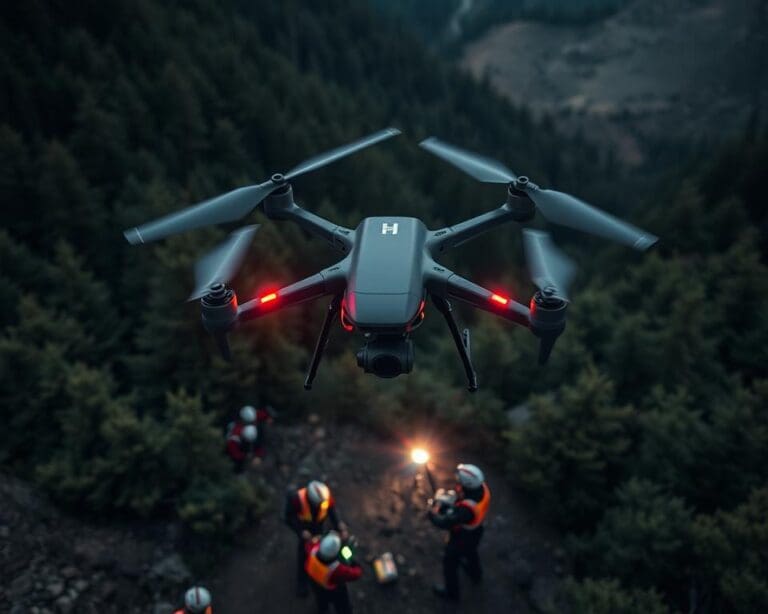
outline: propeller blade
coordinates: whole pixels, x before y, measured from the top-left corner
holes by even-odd
[[[624,244],[641,251],[645,250],[658,241],[658,237],[598,209],[572,196],[558,191],[542,189],[527,189],[527,194],[534,202],[545,218],[552,222],[603,237]]]
[[[397,135],[401,134],[401,130],[394,128],[387,128],[371,135],[313,157],[301,163],[285,174],[285,179],[289,180],[298,176],[314,170],[360,150]]]
[[[229,238],[200,259],[195,266],[195,274],[196,286],[188,299],[189,301],[198,299],[207,294],[210,286],[216,283],[226,284],[234,277],[244,258],[255,234],[259,227],[258,225],[244,227],[232,233]]]
[[[529,229],[523,229],[523,237],[525,254],[532,281],[542,291],[550,287],[555,297],[568,301],[568,289],[575,273],[576,267],[570,258],[557,248],[548,233]]]
[[[421,142],[420,147],[455,166],[481,182],[496,183],[509,183],[515,181],[516,175],[501,163],[443,142],[436,138],[432,137]]]
[[[275,181],[269,180],[260,184],[240,188],[134,228],[124,231],[125,238],[133,245],[152,241],[200,227],[219,224],[236,220],[248,215],[268,196],[283,184],[277,178],[287,180],[321,167],[350,154],[401,133],[399,129],[387,128],[362,139],[309,159],[294,168],[283,177],[276,175]]]
[[[255,209],[262,200],[278,187],[275,183],[268,181],[264,183],[240,188],[219,196],[137,227],[125,231],[124,235],[130,244],[134,245],[152,241],[200,227],[218,224],[236,220],[245,216]]]

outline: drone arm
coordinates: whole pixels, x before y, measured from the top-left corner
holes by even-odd
[[[348,252],[353,244],[350,237],[353,231],[333,223],[319,216],[296,205],[295,205],[284,212],[285,218],[294,222],[306,231],[319,237],[325,240],[329,243],[336,249],[344,253]]]
[[[512,214],[509,207],[505,204],[494,210],[469,219],[453,226],[431,232],[430,242],[433,251],[439,252],[449,248],[457,246],[495,227],[513,220]]]
[[[291,220],[306,231],[319,237],[330,243],[336,249],[344,253],[348,253],[352,246],[352,231],[331,222],[298,206],[293,199],[293,191],[291,185],[286,183],[283,188],[269,195],[263,202],[263,212],[269,219],[278,220]]]
[[[496,294],[458,275],[452,274],[447,281],[447,295],[466,302],[475,307],[489,312],[509,320],[521,326],[530,327],[530,311],[528,307],[511,299]]]
[[[513,300],[494,293],[438,265],[434,265],[427,283],[429,291],[438,296],[445,298],[454,298],[528,328],[531,324],[530,317],[530,309],[526,306]]]
[[[345,278],[342,265],[335,266],[290,285],[244,303],[238,307],[237,318],[239,322],[243,322],[258,318],[290,306],[329,295],[343,293]]]
[[[521,223],[531,220],[534,214],[533,203],[525,196],[519,195],[514,191],[509,191],[506,203],[496,209],[469,219],[450,227],[431,232],[429,242],[429,246],[433,252],[440,252],[446,249],[457,246],[476,237],[497,226],[513,221]]]

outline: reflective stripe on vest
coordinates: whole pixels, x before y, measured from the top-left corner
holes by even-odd
[[[461,528],[469,530],[473,530],[482,525],[484,519],[487,514],[491,497],[491,494],[489,489],[485,483],[483,483],[483,495],[479,503],[471,499],[464,499],[456,503],[457,506],[461,506],[469,508],[473,513],[473,518],[471,522],[466,524],[461,525]]]
[[[319,507],[317,518],[313,518],[310,503],[308,498],[307,487],[298,490],[298,495],[300,506],[298,517],[303,522],[310,523],[314,522],[320,524],[324,521],[328,514],[329,502],[324,500]]]
[[[310,552],[305,563],[305,570],[309,577],[316,583],[323,588],[330,590],[336,589],[337,585],[330,580],[333,573],[340,564],[338,560],[334,561],[329,565],[321,561],[317,555],[320,546],[319,543],[314,545]]]

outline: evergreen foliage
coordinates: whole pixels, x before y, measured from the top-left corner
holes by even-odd
[[[588,578],[580,582],[570,579],[566,585],[566,591],[573,614],[665,614],[670,611],[663,603],[659,594],[652,590],[627,590],[621,587],[617,580],[595,580]]]
[[[67,5],[40,0],[0,7],[0,199],[3,221],[0,242],[0,402],[3,421],[0,464],[39,483],[72,509],[137,517],[174,516],[204,535],[230,532],[244,522],[257,497],[232,474],[221,453],[221,426],[240,404],[270,402],[288,418],[314,411],[400,433],[428,419],[455,429],[500,457],[549,517],[569,534],[577,579],[568,585],[575,612],[653,612],[690,608],[692,596],[715,611],[762,611],[766,603],[766,487],[768,483],[768,283],[764,171],[768,164],[768,139],[762,134],[700,158],[658,186],[603,168],[600,153],[578,140],[569,140],[431,56],[400,26],[349,0],[254,3],[218,0],[185,3],[115,0]],[[324,308],[312,304],[247,326],[233,336],[234,364],[224,365],[199,325],[199,309],[186,303],[195,259],[224,235],[227,229],[205,229],[146,248],[129,248],[120,233],[129,226],[291,166],[308,156],[391,123],[410,136],[325,169],[295,185],[298,202],[349,227],[371,213],[419,215],[434,229],[499,205],[499,192],[479,186],[425,156],[409,143],[432,133],[504,160],[512,167],[622,213],[663,237],[654,253],[640,255],[565,231],[558,238],[581,263],[568,326],[546,370],[535,366],[535,340],[484,314],[460,313],[475,330],[474,354],[483,387],[476,396],[467,395],[455,350],[437,314],[431,312],[417,336],[416,372],[386,383],[365,375],[354,365],[353,345],[336,333],[311,395],[300,389],[304,370]],[[241,294],[288,283],[333,262],[327,248],[287,225],[265,224],[235,287]],[[445,257],[445,265],[526,298],[531,290],[520,264],[519,232],[497,230]],[[531,419],[520,428],[508,426],[504,411],[530,396]],[[610,203],[614,193],[633,194],[626,202]]]
[[[753,491],[747,501],[730,512],[719,512],[713,516],[700,516],[692,526],[694,547],[703,564],[701,572],[704,586],[716,586],[735,612],[743,613],[765,611],[768,606],[768,538],[766,523],[768,516],[768,488],[760,488]]]

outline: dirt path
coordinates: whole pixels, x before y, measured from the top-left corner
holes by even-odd
[[[220,567],[220,574],[211,584],[219,614],[289,613],[308,614],[316,611],[312,597],[302,600],[294,596],[295,538],[281,521],[284,490],[290,484],[302,484],[311,476],[327,480],[334,491],[340,512],[360,541],[357,555],[365,570],[364,578],[350,587],[354,610],[365,613],[492,612],[536,612],[550,598],[558,582],[559,566],[554,553],[557,536],[539,523],[499,473],[485,466],[487,479],[494,496],[481,551],[485,574],[485,584],[475,588],[463,577],[463,607],[444,604],[431,594],[431,584],[441,579],[440,564],[443,533],[431,526],[425,517],[426,481],[414,479],[414,469],[405,458],[406,445],[380,439],[355,427],[343,426],[330,433],[320,426],[306,424],[276,429],[271,446],[280,450],[279,459],[271,458],[257,471],[266,476],[273,490],[270,507],[258,527],[247,530],[239,540],[240,548]],[[369,560],[388,550],[399,560],[400,579],[395,585],[378,587]],[[443,453],[434,459],[434,473],[438,484],[450,485],[452,470],[457,460],[484,465],[481,455],[453,458]]]

